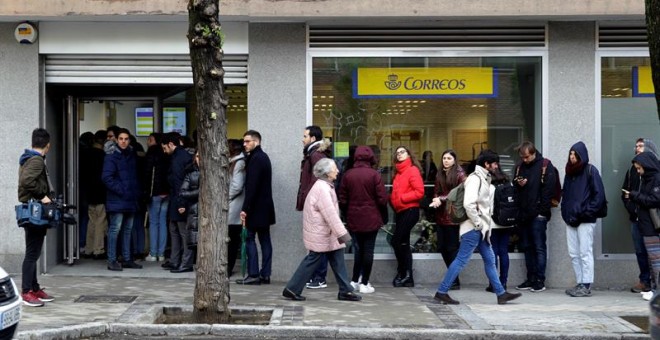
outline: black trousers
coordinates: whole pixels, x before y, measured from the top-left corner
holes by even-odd
[[[370,275],[372,270],[373,264],[375,243],[379,229],[369,232],[353,232],[354,240],[358,245],[357,250],[354,256],[354,264],[352,277],[352,281],[359,282],[360,275],[362,275],[361,283],[365,284],[369,283]]]
[[[419,220],[419,208],[411,208],[402,211],[396,214],[396,225],[394,233],[391,240],[393,249],[398,263],[397,270],[399,275],[405,274],[408,271],[412,272],[412,252],[410,246],[410,236],[412,228],[414,227]]]
[[[26,250],[24,260],[22,266],[22,293],[26,293],[31,290],[37,292],[40,288],[37,278],[37,261],[41,254],[45,237],[47,233],[47,228],[43,226],[37,226],[29,224],[24,227]]]

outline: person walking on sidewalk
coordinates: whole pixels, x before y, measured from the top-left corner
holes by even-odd
[[[643,238],[644,244],[648,254],[648,261],[653,271],[653,278],[658,282],[660,271],[660,239],[651,218],[651,208],[660,208],[660,164],[656,156],[650,152],[642,152],[633,158],[633,165],[642,178],[640,188],[629,191],[625,190],[623,191],[625,198],[629,199],[637,205],[638,225],[640,233]],[[655,292],[642,292],[644,300],[650,300]]]
[[[623,191],[621,197],[623,203],[629,214],[629,219],[631,223],[630,228],[637,261],[640,272],[639,277],[639,282],[630,289],[633,293],[649,292],[652,287],[652,281],[648,254],[644,242],[644,238],[640,229],[637,212],[638,208],[637,204],[626,195],[625,192],[640,191],[642,182],[642,177],[633,164],[626,173],[622,187]],[[657,157],[658,153],[655,143],[649,139],[643,138],[636,139],[634,150],[636,156],[643,152],[651,152]]]
[[[286,298],[296,301],[303,301],[307,298],[301,295],[306,282],[310,279],[321,258],[321,254],[325,254],[332,269],[339,287],[338,300],[355,301],[361,301],[361,296],[355,293],[353,286],[349,283],[344,258],[344,251],[345,245],[351,238],[340,218],[338,202],[333,183],[336,179],[339,172],[333,159],[325,158],[318,161],[313,169],[313,174],[318,179],[309,192],[305,201],[303,213],[303,241],[309,252],[302,261],[284,289],[282,295]]]
[[[37,200],[44,204],[52,203],[49,197],[52,190],[45,161],[45,157],[51,147],[49,132],[42,128],[38,128],[32,131],[31,144],[31,149],[25,149],[19,160],[19,174],[18,197],[19,202],[26,203],[32,199]],[[38,307],[44,306],[44,302],[54,301],[54,297],[47,294],[39,285],[37,274],[37,262],[40,256],[47,231],[46,226],[27,224],[23,226],[25,234],[25,240],[26,250],[22,266],[21,295],[25,306]]]
[[[565,291],[567,295],[574,297],[586,297],[591,296],[591,288],[594,278],[593,237],[597,219],[604,217],[603,211],[607,204],[604,187],[599,171],[589,161],[588,151],[585,144],[579,141],[570,148],[562,192],[561,213],[566,226],[568,251],[576,277],[576,286]]]
[[[275,224],[275,212],[272,194],[272,168],[270,159],[261,147],[261,134],[254,130],[249,130],[244,133],[243,144],[248,156],[246,162],[246,172],[245,197],[240,214],[242,220],[247,231],[246,241],[248,276],[239,280],[235,283],[251,285],[270,284],[270,278],[272,267],[272,246],[270,234],[270,226]],[[262,266],[260,271],[258,254],[255,237],[258,237],[262,255]]]
[[[498,304],[505,304],[509,301],[519,298],[522,293],[510,293],[506,291],[499,280],[493,251],[490,242],[491,226],[492,222],[491,211],[493,196],[491,192],[491,173],[499,168],[499,155],[491,150],[483,150],[477,158],[475,171],[467,177],[465,184],[464,199],[463,203],[468,219],[460,224],[460,234],[461,240],[458,254],[456,258],[451,264],[437,290],[434,299],[443,304],[459,304],[459,301],[455,300],[448,295],[448,291],[456,278],[469,261],[473,251],[477,248],[484,261],[485,272],[496,295]]]
[[[303,159],[301,163],[300,179],[297,197],[296,210],[303,211],[305,200],[308,193],[317,179],[312,173],[313,167],[319,160],[330,156],[329,152],[330,142],[323,139],[323,133],[320,127],[313,125],[305,128],[302,141],[303,145]],[[328,260],[322,254],[318,267],[314,273],[314,277],[307,283],[306,287],[311,289],[326,288],[327,286],[326,280]]]
[[[355,242],[358,246],[355,255],[351,284],[353,288],[364,294],[371,293],[375,291],[369,280],[372,270],[375,244],[378,232],[383,224],[383,218],[381,212],[387,209],[388,196],[383,183],[382,177],[373,167],[376,163],[373,151],[368,146],[358,146],[354,155],[354,166],[344,174],[339,191],[339,203],[341,208],[345,213],[348,228],[352,233]]]
[[[108,239],[107,253],[108,257],[108,269],[112,271],[121,271],[125,268],[139,269],[143,267],[131,260],[131,238],[134,216],[138,208],[138,201],[140,194],[137,172],[136,156],[130,145],[130,133],[126,128],[120,128],[117,135],[117,146],[111,153],[106,155],[104,161],[102,178],[107,190],[106,210],[109,216]],[[123,261],[120,265],[117,259],[117,241],[120,231],[122,235],[122,248]]]
[[[396,226],[391,242],[397,261],[397,274],[393,281],[393,287],[414,287],[412,251],[410,245],[410,234],[412,229],[419,220],[420,210],[419,212],[420,202],[424,195],[424,186],[420,169],[420,164],[410,150],[404,146],[398,146],[395,151],[393,165],[394,173],[392,191],[390,198],[390,202],[396,214],[395,219]]]
[[[459,247],[459,225],[452,222],[447,210],[442,204],[445,202],[450,191],[457,186],[465,181],[466,176],[464,171],[461,166],[457,163],[458,159],[454,150],[448,149],[443,152],[442,157],[442,170],[438,172],[435,180],[434,197],[430,205],[431,208],[437,208],[435,215],[436,219],[436,229],[438,248],[448,269],[456,257]],[[460,281],[458,277],[452,284],[451,290],[460,290]]]
[[[558,180],[555,176],[556,172],[552,163],[541,154],[530,141],[524,141],[517,149],[522,162],[517,166],[514,180],[520,201],[520,213],[518,227],[521,240],[521,246],[525,255],[526,274],[527,278],[523,283],[516,286],[516,290],[529,290],[533,292],[541,292],[545,290],[545,276],[547,260],[547,224],[551,217],[553,191]]]

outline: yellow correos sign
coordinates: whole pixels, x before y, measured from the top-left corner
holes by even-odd
[[[633,67],[633,97],[640,97],[653,96],[655,95],[650,66],[640,66],[636,67]]]
[[[440,68],[359,68],[354,71],[353,82],[353,97],[358,98],[389,98],[393,97],[406,98],[433,98],[438,97],[443,98],[490,98],[497,97],[498,92],[497,81],[497,69],[492,67],[444,67]]]

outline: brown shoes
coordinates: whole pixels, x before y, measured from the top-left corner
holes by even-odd
[[[501,295],[497,296],[497,303],[501,305],[518,298],[523,294],[519,293],[511,293],[504,291],[506,292]]]
[[[459,301],[452,299],[448,294],[444,294],[437,292],[436,293],[434,296],[434,299],[442,304],[458,305],[459,303]]]

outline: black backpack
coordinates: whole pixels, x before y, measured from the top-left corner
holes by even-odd
[[[512,226],[517,224],[519,209],[519,202],[517,190],[511,182],[507,182],[495,186],[494,203],[493,220],[497,225],[504,226]]]

